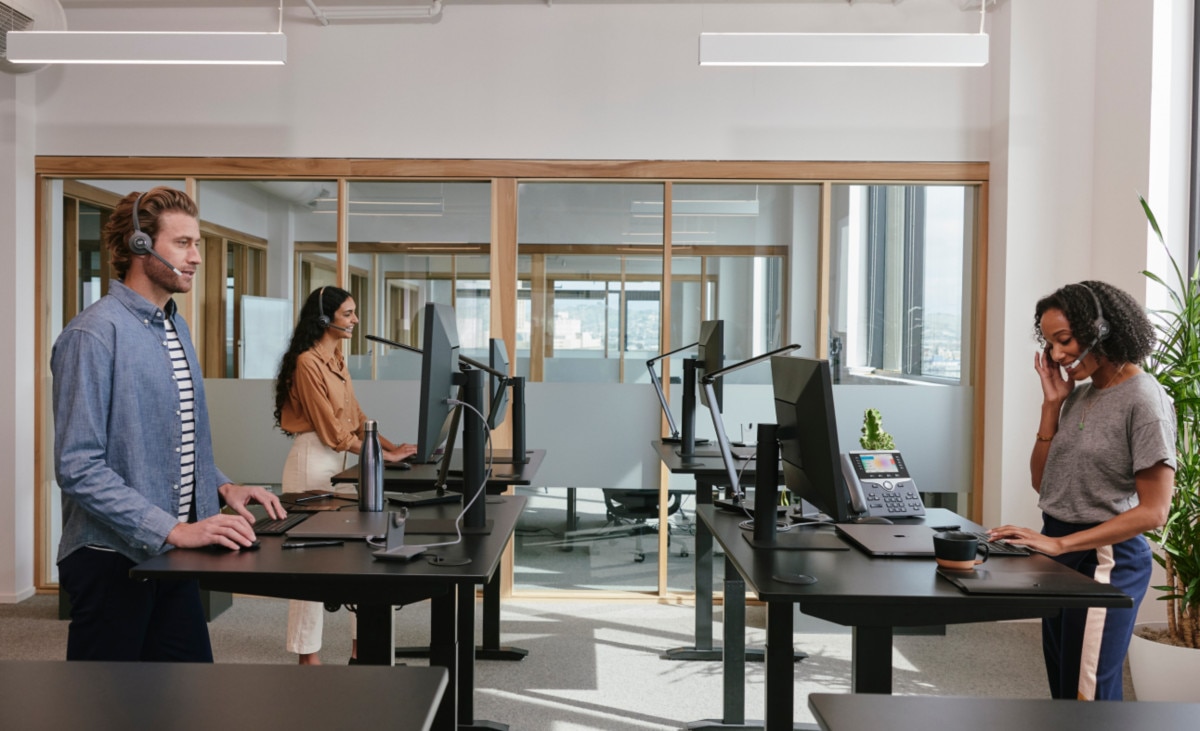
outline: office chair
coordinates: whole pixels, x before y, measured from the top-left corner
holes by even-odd
[[[607,526],[631,526],[630,532],[635,538],[634,561],[639,563],[645,561],[645,554],[642,544],[642,534],[648,530],[658,530],[646,522],[652,520],[657,521],[659,516],[658,492],[650,490],[624,490],[604,488],[603,493],[606,510]],[[666,512],[667,518],[680,512],[683,493],[679,491],[668,491],[669,501]],[[671,536],[671,524],[667,522],[667,545],[669,551]],[[686,544],[680,547],[680,557],[688,556]]]

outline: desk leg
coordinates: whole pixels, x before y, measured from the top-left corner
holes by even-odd
[[[745,583],[730,560],[725,558],[724,601],[724,627],[723,640],[725,649],[722,663],[723,681],[723,717],[721,721],[707,720],[690,723],[686,727],[692,731],[715,731],[719,729],[762,729],[762,722],[746,724],[745,716]]]
[[[527,649],[500,646],[501,581],[500,570],[496,570],[483,589],[483,619],[482,628],[483,640],[481,645],[476,647],[476,659],[519,661],[529,654]]]
[[[450,583],[447,593],[432,597],[430,611],[430,665],[447,668],[448,674],[448,683],[435,715],[432,728],[436,731],[455,731],[458,727],[458,711],[460,690],[458,636],[459,621],[458,616],[458,587]],[[473,647],[473,628],[465,644]]]
[[[713,536],[706,524],[697,518],[695,541],[695,591],[694,646],[668,649],[662,657],[666,659],[712,661],[723,659],[721,648],[714,647],[712,627],[713,613]],[[696,506],[712,504],[712,485],[697,477],[696,482]]]
[[[892,662],[893,628],[889,626],[881,627],[856,627],[852,631],[852,685],[851,692],[888,694],[892,693]]]
[[[563,544],[561,548],[562,552],[569,552],[573,550],[573,546],[570,541],[571,537],[578,528],[577,487],[567,487],[566,512],[565,530]]]
[[[378,665],[394,665],[393,647],[395,643],[394,624],[394,612],[392,606],[384,604],[367,604],[359,603],[357,607],[358,637],[358,659],[361,664]]]
[[[767,632],[764,693],[765,731],[779,731],[783,729],[793,730],[794,705],[793,604],[789,601],[767,601],[766,628]]]
[[[457,631],[459,640],[457,644],[458,678],[459,687],[457,704],[458,718],[458,729],[495,729],[499,731],[508,731],[508,725],[489,721],[475,721],[473,708],[475,646],[474,641],[475,619],[475,593],[473,585],[457,587]]]

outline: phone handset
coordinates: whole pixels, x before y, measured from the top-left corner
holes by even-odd
[[[867,505],[862,484],[855,473],[855,470],[851,462],[851,454],[842,453],[842,467],[851,507],[856,514],[864,514],[868,513]]]
[[[852,509],[862,515],[890,518],[924,516],[926,511],[922,500],[899,451],[893,450],[868,450],[842,453],[842,468]]]

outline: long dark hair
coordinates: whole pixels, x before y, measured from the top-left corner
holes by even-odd
[[[302,308],[288,348],[281,360],[275,384],[275,425],[285,432],[280,423],[282,408],[289,398],[299,355],[313,347],[322,337],[327,327],[320,322],[322,315],[332,320],[339,307],[352,295],[347,291],[331,285],[312,291]]]

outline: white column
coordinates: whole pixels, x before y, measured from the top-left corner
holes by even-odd
[[[13,603],[31,596],[34,590],[34,450],[35,380],[34,323],[39,304],[35,293],[34,186],[35,87],[32,76],[0,73],[0,311],[5,313],[0,322],[0,413],[13,415],[0,422],[0,602]]]

